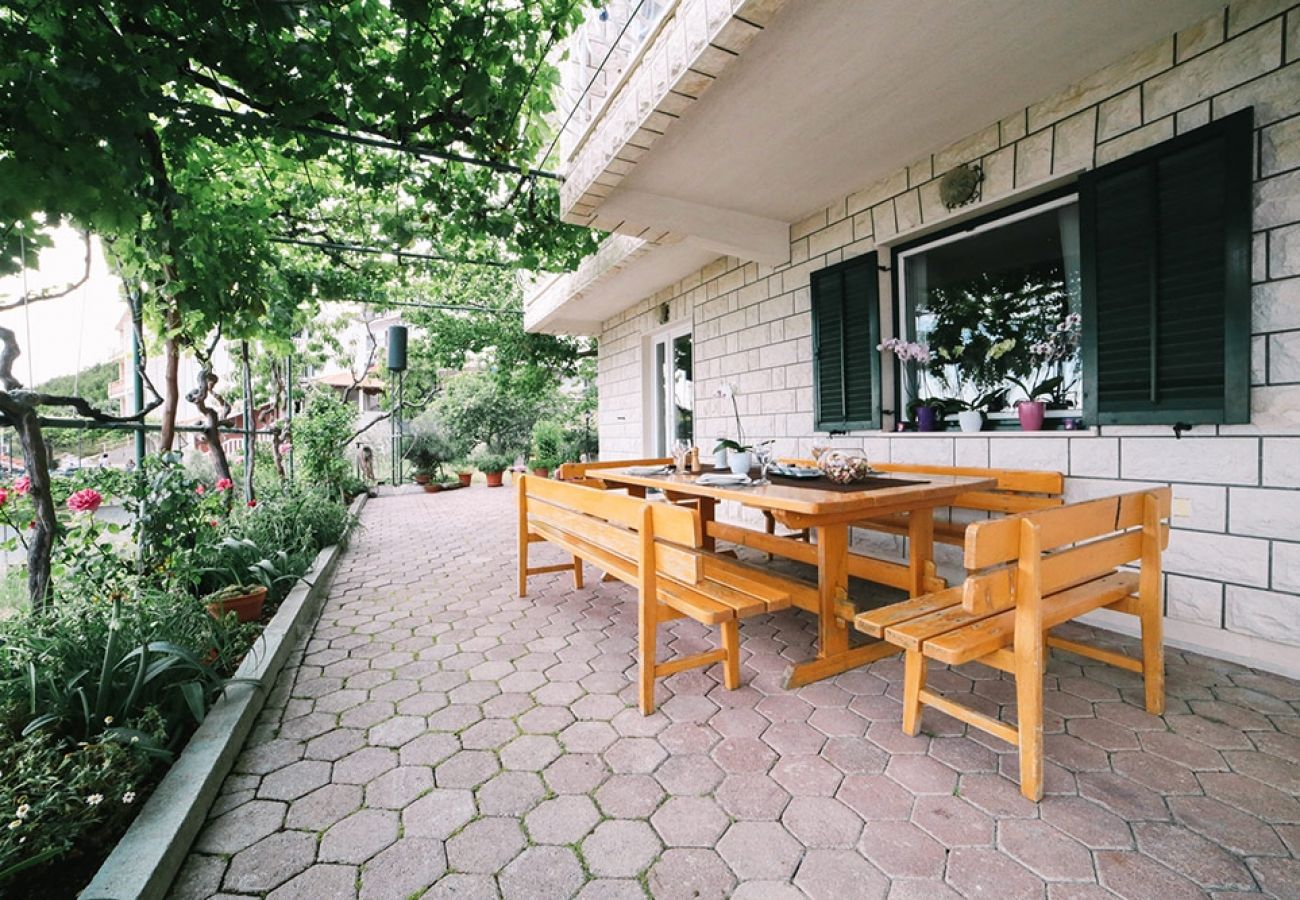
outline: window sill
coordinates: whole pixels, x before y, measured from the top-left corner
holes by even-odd
[[[1006,429],[986,430],[978,432],[963,432],[959,430],[924,432],[911,431],[899,432],[882,430],[871,434],[896,439],[958,438],[962,439],[983,438],[1047,438],[1096,437],[1101,432],[1096,428],[1080,428],[1071,430],[1063,429],[1032,431],[1024,431],[1016,429]]]

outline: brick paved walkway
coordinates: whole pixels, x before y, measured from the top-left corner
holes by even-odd
[[[1168,661],[1169,713],[1162,721],[1144,714],[1135,675],[1058,654],[1051,665],[1047,705],[1047,798],[1038,808],[1019,797],[1011,748],[927,709],[920,738],[900,732],[901,664],[892,659],[789,694],[778,687],[784,667],[810,653],[812,621],[793,610],[741,625],[745,688],[727,693],[715,668],[668,678],[658,713],[645,719],[634,708],[634,609],[628,588],[589,577],[587,590],[573,591],[564,575],[538,577],[526,602],[514,596],[514,492],[477,487],[447,495],[397,495],[368,505],[362,531],[344,560],[314,635],[292,659],[175,887],[173,898],[262,895],[309,900],[428,897],[656,898],[1093,897],[1173,898],[1246,891],[1300,897],[1300,683],[1175,651]],[[935,670],[933,687],[970,693],[990,713],[1014,703],[1013,684],[992,671],[968,666],[959,673]],[[668,646],[681,653],[700,649],[703,630],[687,620],[674,624]]]

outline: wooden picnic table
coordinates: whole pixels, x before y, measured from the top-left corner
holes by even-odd
[[[662,490],[670,501],[693,499],[699,504],[708,550],[716,538],[815,565],[817,573],[816,608],[798,604],[818,616],[817,657],[787,669],[785,683],[789,689],[828,677],[897,652],[897,648],[881,640],[850,647],[849,628],[855,611],[848,600],[848,577],[852,575],[903,588],[914,598],[935,588],[933,509],[949,505],[961,493],[994,488],[996,479],[965,476],[944,476],[908,473],[905,478],[881,477],[859,489],[846,489],[824,483],[795,484],[787,480],[763,486],[738,487],[698,484],[696,474],[639,474],[623,469],[602,469],[592,475],[609,484],[624,486],[635,496],[644,496],[648,489]],[[849,552],[849,523],[907,512],[909,562],[902,564]],[[796,531],[809,529],[816,535],[814,544],[715,521],[716,502],[730,500],[747,507],[768,511],[783,525]]]

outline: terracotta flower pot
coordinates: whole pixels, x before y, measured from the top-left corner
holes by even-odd
[[[423,490],[428,493],[436,493],[442,491],[442,485],[436,482],[427,482],[422,484]]]
[[[419,485],[424,486],[429,484],[431,480],[431,476],[428,474],[415,474],[413,477],[414,482]]]
[[[461,486],[466,487],[470,486],[472,482],[473,474],[472,472],[458,472],[457,475]]]
[[[547,467],[532,467],[532,474],[537,477],[545,479],[550,477],[550,469]]]
[[[250,593],[240,596],[216,601],[206,604],[209,614],[218,619],[233,611],[240,622],[249,622],[256,621],[261,618],[267,591],[266,587],[259,587]]]
[[[501,487],[503,484],[503,471],[499,471],[495,472],[484,472],[488,487]]]
[[[1021,428],[1026,431],[1038,431],[1042,429],[1045,417],[1045,403],[1041,401],[1021,401],[1016,404],[1017,412]]]

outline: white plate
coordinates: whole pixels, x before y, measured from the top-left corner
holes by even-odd
[[[742,475],[722,473],[708,473],[698,477],[695,483],[707,486],[742,486],[751,484],[751,480],[748,476]]]
[[[778,467],[774,466],[770,471],[778,475],[786,477],[808,479],[819,478],[822,474],[819,469],[809,467],[789,466],[782,466]]]

